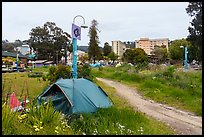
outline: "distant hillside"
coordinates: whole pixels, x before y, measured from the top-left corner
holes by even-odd
[[[78,46],[77,49],[85,52],[88,52],[88,46]]]

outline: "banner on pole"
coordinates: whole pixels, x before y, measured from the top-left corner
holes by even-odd
[[[75,39],[81,40],[81,27],[78,26],[74,24],[72,24],[72,38],[77,38]]]

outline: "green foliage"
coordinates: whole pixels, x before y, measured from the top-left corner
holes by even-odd
[[[135,67],[135,71],[138,72],[141,70],[145,69],[146,67],[147,69],[148,63],[149,62],[144,62],[142,63],[138,63]]]
[[[16,118],[17,118],[17,114],[15,112],[11,111],[9,106],[5,103],[2,105],[2,113],[3,111],[2,116],[2,134],[11,134],[15,133],[15,127],[14,129],[13,124]]]
[[[39,52],[37,53],[38,59],[44,59],[51,60],[51,56],[54,62],[55,62],[58,57],[58,60],[59,59],[61,58],[62,54],[59,54],[57,58],[56,51],[60,51],[62,47],[62,45],[64,45],[63,49],[64,48],[66,43],[67,44],[70,43],[70,39],[69,41],[70,36],[68,33],[64,32],[61,28],[57,27],[55,23],[53,22],[47,22],[41,27],[39,26],[35,28],[31,29],[29,41],[31,43],[31,47],[33,47],[35,51]],[[70,44],[69,45],[70,47]]]
[[[181,72],[173,66],[170,66],[166,68],[157,67],[152,70],[148,67],[140,70],[136,74],[133,66],[123,65],[117,68],[113,67],[106,67],[101,72],[94,70],[92,75],[99,77],[114,79],[126,84],[128,84],[138,89],[138,91],[146,97],[161,103],[167,104],[174,107],[192,112],[200,116],[202,115],[202,71]],[[195,104],[199,104],[196,107]]]
[[[182,46],[190,46],[190,43],[185,39],[181,39],[177,40],[174,40],[170,46],[169,45],[169,50],[170,58],[174,60],[184,60],[184,48],[179,47]]]
[[[107,43],[109,42],[105,42],[104,44],[103,51],[104,56],[108,56],[109,53],[111,53],[111,46]]]
[[[15,52],[14,47],[15,47],[13,43],[3,43],[2,41],[2,51]]]
[[[113,63],[118,57],[117,53],[116,55],[112,50],[108,55],[108,59],[109,57],[111,61],[112,59]]]
[[[163,72],[163,76],[167,78],[171,78],[175,75],[173,75],[175,71],[176,68],[174,66],[171,66],[167,67],[166,71]]]
[[[84,64],[83,66],[79,66],[78,69],[78,75],[79,79],[81,77],[87,78],[90,78],[91,68],[88,64]]]
[[[49,71],[47,75],[48,80],[52,83],[56,82],[58,79],[63,78],[63,79],[67,78],[71,78],[71,67],[69,66],[67,66],[59,64],[58,66],[53,66],[49,68]]]
[[[99,66],[98,70],[101,71],[103,70],[103,67]]]
[[[123,60],[126,62],[134,64],[146,62],[148,61],[148,57],[144,50],[140,48],[136,48],[134,49],[127,49],[123,55]]]
[[[30,72],[29,74],[28,72],[28,77],[34,78],[38,77],[42,77],[43,75],[43,73],[41,72]]]
[[[58,66],[51,66],[49,69],[49,70],[48,74],[43,76],[44,81],[46,79],[47,79],[52,83],[56,82],[57,80],[61,78],[65,79],[68,78],[72,78],[71,71],[71,67],[69,66],[67,66],[59,64]],[[78,78],[84,77],[85,78],[91,78],[90,72],[91,74],[91,67],[87,64],[82,65],[84,66],[78,66],[78,70],[77,68],[78,74]]]
[[[35,125],[39,125],[40,123],[47,124],[51,123],[57,120],[60,115],[60,113],[54,110],[54,108],[51,101],[48,101],[50,102],[43,104],[37,106],[37,108],[34,102],[31,103],[34,103],[30,105],[29,109],[29,113],[27,121],[27,122],[32,128]]]
[[[166,61],[167,57],[168,56],[166,47],[161,47],[163,46],[159,47],[154,47],[156,48],[152,51],[152,55],[153,53],[154,57],[157,57],[157,63],[160,64]]]
[[[192,22],[190,22],[192,27],[189,27],[188,29],[189,33],[189,37],[188,35],[187,40],[191,42],[192,46],[189,49],[189,55],[191,62],[194,59],[198,61],[202,61],[202,2],[189,2],[189,4],[187,8],[186,9],[187,14],[191,17],[192,17]]]
[[[34,104],[29,104],[27,107],[28,111],[27,113],[17,112],[15,112],[11,111],[9,107],[4,105],[2,107],[3,115],[2,119],[3,135],[37,135],[43,135],[66,134],[72,134],[72,130],[70,126],[68,126],[68,120],[64,118],[66,116],[57,111],[55,111],[53,107],[51,101],[46,104],[42,104],[38,106],[33,102],[32,103]]]
[[[76,134],[91,135],[139,135],[146,134],[144,135],[152,134],[150,135],[157,134],[173,134],[172,130],[171,132],[166,130],[164,125],[157,124],[159,123],[154,120],[150,119],[149,119],[142,114],[138,112],[136,112],[128,107],[127,108],[119,109],[115,107],[112,107],[108,108],[104,108],[98,109],[96,113],[92,114],[82,114],[72,123],[72,127],[74,131]],[[155,126],[155,125],[158,125],[157,130]],[[160,133],[159,129],[163,129]],[[153,123],[155,124],[150,124]]]
[[[99,43],[99,38],[97,34],[98,27],[97,29],[97,27],[98,23],[95,19],[93,20],[92,20],[90,29],[89,30],[89,34],[90,40],[88,49],[88,53],[89,59],[94,61],[94,65],[95,63],[95,61],[101,58],[102,58],[102,52],[99,47],[98,45]]]

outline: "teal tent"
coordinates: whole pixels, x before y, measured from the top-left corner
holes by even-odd
[[[51,100],[54,106],[55,110],[60,111],[66,114],[77,113],[81,113],[94,112],[99,108],[106,108],[110,106],[112,106],[112,102],[109,100],[108,95],[104,92],[102,88],[98,86],[91,81],[87,79],[81,78],[77,79],[60,79],[45,90],[42,94],[38,96],[37,101],[38,99],[38,103],[41,103],[45,101]]]

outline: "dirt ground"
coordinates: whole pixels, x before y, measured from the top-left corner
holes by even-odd
[[[118,82],[106,79],[101,78],[97,78],[97,80],[101,81],[105,84],[107,85],[115,88],[117,92],[117,94],[127,100],[132,107],[137,111],[143,112],[144,113],[149,116],[153,117],[160,121],[164,122],[173,129],[179,135],[202,135],[202,117],[195,116],[195,115],[189,112],[176,109],[172,107],[162,104],[157,103],[151,100],[146,99],[139,94],[136,90]]]

